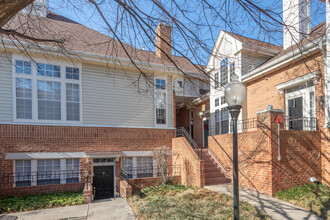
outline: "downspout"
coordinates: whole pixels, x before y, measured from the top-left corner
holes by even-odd
[[[329,96],[328,98],[329,90],[329,77],[328,77],[330,70],[330,31],[329,27],[330,23],[330,0],[327,0],[325,1],[326,5],[326,32],[325,36],[326,42],[326,50],[324,58],[325,65],[324,72],[325,92],[324,90],[325,104],[324,106],[325,110],[325,123],[324,127],[326,127],[329,121],[329,110],[328,112],[329,106]]]

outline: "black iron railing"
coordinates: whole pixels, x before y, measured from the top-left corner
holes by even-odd
[[[202,148],[197,145],[196,143],[188,133],[185,129],[184,127],[180,127],[176,129],[176,137],[185,137],[185,138],[193,149],[195,153],[196,153],[200,160],[202,160]]]
[[[181,174],[180,166],[174,166],[160,167],[154,166],[156,167],[135,167],[128,169],[121,168],[121,178],[124,180],[139,178],[156,177],[160,177],[164,175],[166,175],[170,177],[178,176],[182,175]]]
[[[14,173],[10,172],[0,174],[1,182],[3,184],[7,184],[18,187],[24,186],[28,186],[49,185],[53,184],[76,183],[80,183],[83,178],[81,178],[81,174],[79,171],[75,171],[71,170],[73,171],[50,171],[28,172],[18,172]]]
[[[310,131],[314,131],[318,130],[318,122],[316,117],[308,117],[296,118],[288,116],[287,116],[285,117],[284,118],[285,126],[286,130],[299,130]]]

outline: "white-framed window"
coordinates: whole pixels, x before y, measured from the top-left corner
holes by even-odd
[[[222,107],[220,113],[221,127],[221,134],[228,134],[229,132],[229,111],[227,107],[223,108]]]
[[[15,160],[15,175],[14,173],[15,185],[16,187],[27,186],[46,185],[55,184],[76,183],[80,183],[80,158],[69,158],[67,159],[54,159],[32,160]]]
[[[138,166],[137,174],[137,178],[152,177],[153,175],[153,157],[137,157],[137,168]]]
[[[221,96],[221,105],[225,105],[226,104],[225,97],[226,96]]]
[[[167,85],[166,78],[164,77],[156,77],[155,80],[155,117],[156,125],[166,125],[167,123],[166,117],[167,115],[167,90],[166,92]]]
[[[219,98],[216,98],[215,101],[215,107],[218,107],[219,105]]]
[[[128,175],[128,178],[137,178],[152,177],[157,174],[156,170],[152,169],[154,168],[154,162],[153,157],[123,157],[122,160],[122,169],[126,171]]]
[[[224,86],[228,84],[228,58],[223,59],[220,63],[220,82],[221,86]]]
[[[16,55],[13,55],[13,107],[14,109],[13,120],[19,122],[64,123],[68,121],[75,123],[80,123],[82,110],[81,95],[82,94],[80,69],[81,71],[81,64],[78,64],[77,67],[73,67],[71,63],[67,63],[60,61],[51,61],[37,58],[32,61],[25,57]]]
[[[67,109],[67,120],[70,121],[80,121],[80,93],[79,84],[67,83],[66,86],[66,97],[67,103],[66,101]]]
[[[289,130],[311,130],[311,131],[316,129],[315,106],[315,87],[313,81],[310,81],[303,84],[293,87],[289,88],[285,90],[286,114],[289,117],[286,125]]]
[[[20,78],[16,78],[16,114],[18,119],[32,119],[32,80],[30,79]]]
[[[126,171],[128,176],[128,178],[133,178],[133,157],[123,157],[122,160],[122,169]]]
[[[15,163],[15,185],[16,187],[25,186],[30,186],[31,184],[31,160],[16,160]]]
[[[219,72],[216,72],[214,75],[214,87],[215,89],[219,88]]]
[[[60,159],[48,159],[46,160],[38,160],[37,163],[38,176],[37,179],[37,185],[41,185],[60,184],[61,182],[60,162]]]
[[[78,183],[79,181],[80,162],[80,159],[66,159],[66,183]]]
[[[232,77],[235,73],[235,62],[232,62],[232,64],[231,62],[229,66],[230,70],[230,81],[232,81]]]

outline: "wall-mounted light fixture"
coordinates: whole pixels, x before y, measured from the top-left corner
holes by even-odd
[[[325,102],[324,100],[324,96],[319,96],[318,99],[318,103],[320,107],[323,107]]]

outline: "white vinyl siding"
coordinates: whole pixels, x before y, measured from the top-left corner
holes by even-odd
[[[1,105],[0,112],[0,121],[3,123],[8,122],[12,122],[13,114],[13,92],[12,85],[13,87],[12,78],[12,71],[11,54],[9,53],[5,53],[1,52],[0,55],[0,73],[1,77],[0,84],[0,107]]]
[[[150,91],[151,89],[150,85],[147,85],[142,76],[138,82],[138,73],[123,72],[100,66],[88,64],[83,64],[82,71],[82,86],[83,120],[84,124],[116,126],[149,127],[154,127],[154,99],[153,95]],[[172,78],[168,76],[167,83],[167,116],[168,126],[173,126],[173,107]]]

